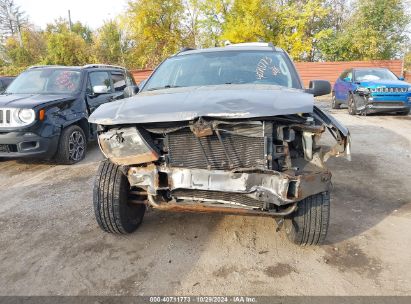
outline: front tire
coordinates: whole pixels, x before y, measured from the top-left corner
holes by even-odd
[[[410,114],[411,109],[409,109],[407,110],[399,113],[399,115],[401,115],[406,116]]]
[[[122,171],[120,166],[113,164],[108,159],[100,163],[93,191],[93,202],[96,220],[101,229],[109,233],[124,234],[128,234],[134,232],[141,224],[145,213],[146,207],[143,203],[131,203],[132,196],[128,180],[126,176]]]
[[[352,94],[350,94],[348,98],[348,111],[350,115],[356,115],[358,114],[357,107],[355,100]]]
[[[329,225],[330,207],[330,197],[329,192],[323,192],[306,198],[298,203],[298,209],[292,215],[285,219],[284,225],[287,236],[290,241],[301,246],[314,245],[318,245],[323,243],[326,237]]]
[[[83,160],[86,154],[87,146],[87,142],[85,134],[82,128],[77,125],[72,125],[62,130],[60,137],[57,152],[55,158],[58,163],[63,164],[73,164]]]
[[[334,91],[332,94],[332,106],[331,104],[332,109],[340,109],[341,107],[341,105],[336,99]]]

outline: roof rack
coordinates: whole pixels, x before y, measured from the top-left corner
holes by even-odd
[[[119,66],[104,64],[86,64],[88,65],[84,65],[83,68],[113,68],[120,69],[124,70],[126,68]]]
[[[183,47],[175,54],[177,55],[183,52],[194,50],[196,50],[195,48],[187,47]]]
[[[39,68],[52,67],[64,67],[61,65],[33,65],[35,66],[31,66],[27,68],[28,70],[33,69]]]
[[[252,46],[267,46],[273,49],[274,50],[276,50],[276,48],[272,42],[264,42],[258,41],[260,42],[246,42],[242,43],[232,44],[224,45],[227,47]]]

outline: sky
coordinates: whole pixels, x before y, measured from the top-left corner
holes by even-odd
[[[47,23],[50,23],[59,17],[68,18],[68,10],[71,10],[71,18],[73,23],[79,21],[87,25],[93,29],[96,29],[102,25],[105,20],[112,19],[124,11],[127,5],[128,0],[15,0],[15,2],[28,16],[31,23],[44,29]]]

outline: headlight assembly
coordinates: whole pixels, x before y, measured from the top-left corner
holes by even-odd
[[[0,108],[0,127],[13,128],[24,127],[29,125],[33,123],[36,119],[36,112],[32,109],[9,108]]]
[[[17,113],[18,119],[25,124],[31,124],[35,119],[35,114],[34,110],[30,109],[19,109]]]
[[[135,127],[127,127],[125,128],[114,128],[102,133],[98,136],[100,147],[104,155],[114,163],[121,165],[141,164],[151,162],[157,160],[159,157],[159,152],[152,140],[145,130],[139,129]]]

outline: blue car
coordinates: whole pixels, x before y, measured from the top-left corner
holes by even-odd
[[[392,72],[388,69],[384,68],[355,68],[346,70],[342,73],[335,83],[332,92],[332,109],[339,109],[342,103],[348,105],[348,112],[352,115],[385,112],[393,112],[405,115],[410,114],[411,104],[411,84],[405,82],[403,78],[399,78]]]

